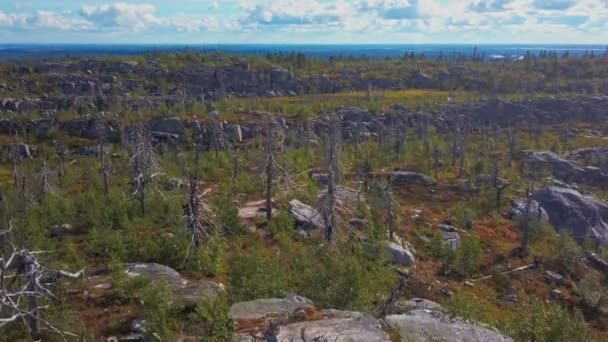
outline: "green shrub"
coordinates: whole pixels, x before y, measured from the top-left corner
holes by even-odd
[[[479,238],[472,236],[468,236],[462,239],[461,246],[456,251],[454,261],[454,269],[461,275],[465,277],[470,277],[479,271],[481,252],[481,244]]]
[[[287,211],[283,210],[273,217],[268,226],[269,231],[274,235],[277,235],[283,233],[290,234],[293,232],[295,225],[295,220],[293,216]]]
[[[275,259],[264,250],[264,246],[255,241],[253,245],[247,249],[238,251],[231,261],[230,278],[230,292],[234,301],[244,301],[262,298],[274,297],[283,295],[287,289],[287,276],[286,272]]]
[[[364,248],[358,248],[352,253],[339,253],[329,247],[297,247],[289,249],[290,256],[284,256],[289,260],[291,268],[295,271],[291,273],[291,282],[298,293],[308,297],[320,307],[373,312],[377,304],[384,301],[389,294],[389,290],[396,280],[395,272],[384,265],[386,260],[383,247],[373,244]]]
[[[219,295],[214,301],[204,300],[197,307],[195,314],[196,321],[203,323],[204,327],[204,341],[215,342],[222,342],[231,340],[235,331],[235,326],[230,314],[230,306],[228,305],[228,301],[225,295]]]
[[[107,229],[93,228],[90,232],[89,240],[90,250],[94,255],[104,257],[113,256],[121,260],[125,260],[127,255],[125,243],[120,233],[117,231]]]
[[[529,341],[548,342],[582,342],[587,341],[587,330],[585,322],[582,316],[579,312],[572,312],[563,307],[556,304],[534,303],[532,304],[521,304],[516,311],[508,315],[502,322],[500,327],[503,332],[512,337],[517,341],[525,342]]]
[[[471,293],[463,292],[459,292],[454,295],[445,303],[445,307],[450,316],[460,318],[466,320],[470,320],[490,324],[494,323],[488,310],[492,304],[485,299],[480,298]]]
[[[234,235],[242,234],[244,232],[244,228],[240,224],[238,216],[238,208],[232,200],[227,194],[222,194],[215,197],[212,202],[214,206],[216,214],[216,219],[227,234]]]
[[[120,303],[128,303],[136,299],[138,290],[148,285],[149,284],[149,280],[143,277],[130,277],[126,272],[124,265],[120,260],[113,258],[110,264],[111,271],[112,299]]]
[[[166,284],[158,283],[151,283],[141,288],[138,293],[137,297],[141,305],[141,314],[142,318],[146,323],[146,341],[153,341],[157,340],[161,341],[169,341],[174,340],[176,328],[174,318],[178,311],[178,305],[174,301],[170,290]]]

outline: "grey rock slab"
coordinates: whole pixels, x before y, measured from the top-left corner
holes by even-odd
[[[275,318],[282,317],[287,318],[295,315],[296,312],[304,310],[314,310],[314,305],[311,301],[304,297],[296,295],[289,295],[284,298],[269,298],[237,303],[233,304],[230,309],[230,314],[233,319],[237,321],[242,321],[257,320],[269,318]]]
[[[412,310],[409,314],[388,316],[384,319],[390,327],[399,331],[402,342],[420,342],[431,341],[454,342],[512,342],[512,339],[503,335],[496,331],[474,324],[464,322],[459,320],[453,319],[437,311],[421,309],[423,310]]]

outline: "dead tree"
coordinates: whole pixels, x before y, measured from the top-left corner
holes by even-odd
[[[285,141],[285,133],[281,123],[273,117],[269,117],[266,126],[266,133],[264,147],[264,155],[263,168],[265,173],[266,181],[265,202],[266,218],[269,222],[272,218],[272,199],[276,184],[286,181],[291,175],[285,170],[285,162],[281,160],[279,154]]]
[[[50,287],[61,278],[80,278],[85,270],[75,273],[60,270],[51,270],[41,265],[37,256],[41,253],[25,250],[17,250],[12,247],[10,252],[4,252],[0,258],[0,328],[15,322],[22,322],[33,341],[39,341],[41,337],[41,330],[48,330],[65,338],[64,336],[79,337],[69,332],[61,331],[50,322],[43,318],[42,311],[47,307],[39,305],[41,300],[57,300]],[[8,229],[0,232],[0,241],[7,241],[8,236],[12,229],[10,217],[8,223]],[[13,246],[8,242],[4,244]]]
[[[186,226],[191,238],[192,245],[197,248],[199,247],[201,242],[210,238],[212,234],[217,228],[212,218],[212,215],[210,209],[203,201],[198,189],[198,180],[189,177],[188,196],[188,201],[184,208],[184,214],[186,222]]]
[[[526,200],[525,205],[523,216],[520,223],[522,232],[523,231],[521,243],[521,254],[525,256],[528,252],[528,249],[530,237],[530,211],[532,203],[530,195]],[[539,210],[540,212],[540,207]]]
[[[11,149],[11,155],[10,155],[12,166],[12,170],[14,185],[16,190],[20,189],[19,188],[19,180],[18,165],[21,161],[22,160],[21,155],[18,150],[19,149],[19,145],[13,145]]]
[[[468,107],[468,111],[463,121],[463,125],[460,136],[460,154],[459,177],[463,177],[464,171],[466,158],[468,151],[468,143],[469,135],[471,131],[471,126],[472,106],[469,101]]]
[[[452,130],[451,135],[451,165],[454,166],[456,165],[457,156],[459,148],[460,130],[461,126],[459,123],[457,117],[453,122],[451,129]]]
[[[240,150],[237,148],[232,151],[232,177],[233,187],[234,191],[236,191],[238,182],[238,178],[240,170],[239,167],[239,158]]]
[[[324,202],[322,210],[326,234],[326,238],[329,243],[334,243],[335,241],[338,225],[336,207],[336,197],[337,187],[341,180],[341,166],[340,168],[341,159],[340,154],[342,146],[341,123],[338,117],[331,117],[329,124],[328,144],[327,177],[327,195]]]
[[[397,156],[397,160],[400,161],[404,151],[405,151],[407,142],[407,125],[403,123],[400,123],[396,125],[394,132],[395,138],[394,150]]]
[[[381,318],[394,313],[397,303],[404,293],[406,288],[406,281],[402,276],[397,283],[391,290],[391,295],[386,301],[380,308],[377,317]]]
[[[394,233],[396,229],[395,214],[393,206],[394,206],[394,201],[392,193],[388,184],[384,189],[383,193],[384,201],[384,205],[386,213],[387,218],[388,238],[389,241],[392,242],[394,241]]]
[[[509,182],[501,178],[500,177],[500,171],[499,158],[497,154],[492,154],[492,170],[491,177],[492,185],[496,191],[496,207],[499,208],[501,207],[501,200],[503,192],[510,184]]]
[[[265,170],[266,174],[266,218],[268,222],[272,219],[272,195],[273,187],[274,169],[275,163],[274,156],[276,144],[275,146],[274,141],[274,124],[272,118],[270,118],[267,124],[265,153],[266,155],[266,166]]]
[[[509,127],[507,130],[508,150],[508,159],[507,166],[510,167],[512,166],[512,163],[515,157],[516,147],[516,134],[513,128]]]
[[[57,145],[56,148],[56,153],[58,157],[59,161],[58,176],[59,181],[62,182],[65,175],[65,158],[67,154],[67,152],[66,148],[61,145]]]
[[[38,199],[40,203],[44,202],[51,193],[54,192],[54,187],[52,184],[49,171],[46,166],[46,161],[43,157],[40,169],[38,173],[38,190],[37,188],[38,195]]]
[[[434,175],[437,180],[439,175],[439,170],[441,162],[440,158],[442,152],[440,147],[438,146],[434,149],[433,158],[433,163]]]
[[[131,133],[123,138],[123,143],[129,155],[129,163],[131,167],[131,179],[130,183],[133,197],[139,202],[142,215],[145,215],[145,193],[147,185],[158,175],[156,171],[158,167],[154,150],[151,141],[151,136],[144,123],[137,123]]]
[[[101,168],[100,170],[103,178],[104,192],[107,198],[108,195],[109,197],[109,177],[111,170],[111,166],[109,162],[108,161],[107,154],[103,146],[104,145],[100,145],[100,151],[99,151],[101,159]]]
[[[430,152],[430,142],[429,133],[430,119],[427,115],[423,115],[419,124],[419,130],[420,138],[421,138],[423,142],[424,152],[427,157]]]

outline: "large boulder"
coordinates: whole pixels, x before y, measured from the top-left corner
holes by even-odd
[[[564,230],[571,234],[575,239],[582,240],[589,236],[604,244],[608,243],[608,204],[591,195],[584,195],[574,189],[552,186],[538,190],[533,194],[532,199],[538,202],[543,209],[548,213],[549,221],[557,230]]]
[[[523,156],[522,162],[530,169],[535,169],[536,172],[549,171],[557,178],[565,181],[569,181],[576,175],[578,168],[575,164],[562,158],[556,154],[550,151],[533,151],[527,150],[522,152]]]
[[[591,166],[579,167],[572,162],[562,158],[553,152],[547,151],[524,151],[523,163],[531,170],[536,170],[540,175],[544,171],[551,172],[554,177],[565,182],[574,182],[587,185],[596,186],[604,186],[608,185],[608,175],[600,168]]]
[[[153,132],[160,133],[172,134],[173,135],[182,136],[185,128],[183,122],[179,118],[175,117],[169,118],[164,118],[156,120],[150,121],[149,125],[149,129]]]
[[[211,301],[215,300],[217,296],[225,292],[225,288],[223,284],[205,280],[193,281],[189,281],[181,276],[177,271],[167,266],[154,263],[130,263],[125,265],[125,271],[129,277],[142,277],[152,282],[163,282],[168,286],[176,300],[182,303],[185,308],[194,308],[203,298]]]
[[[545,209],[541,207],[538,201],[534,200],[519,199],[515,199],[511,201],[511,207],[509,212],[508,210],[506,217],[512,220],[516,221],[525,219],[530,220],[538,220],[542,224],[549,224],[549,217]]]
[[[372,115],[369,111],[364,108],[354,107],[346,107],[338,109],[338,115],[341,116],[343,121],[352,122],[367,122],[371,121]]]
[[[277,337],[277,341],[303,342],[310,341],[361,342],[389,342],[391,341],[387,333],[383,331],[381,322],[369,315],[356,312],[342,312],[330,310],[328,318],[314,321],[309,321],[290,324],[281,328]]]
[[[386,245],[386,249],[390,258],[390,260],[399,265],[404,266],[411,267],[416,265],[415,258],[413,254],[409,249],[405,248],[398,244],[393,242],[387,241]]]
[[[595,147],[593,148],[586,148],[574,150],[567,153],[566,156],[569,160],[573,160],[582,165],[592,165],[600,167],[603,171],[608,171],[608,147]]]
[[[389,180],[392,185],[397,186],[406,186],[417,185],[428,186],[436,184],[436,181],[431,177],[421,173],[406,171],[393,171],[388,174]]]
[[[386,324],[391,328],[397,330],[400,334],[402,341],[415,342],[435,341],[450,342],[510,342],[514,340],[503,335],[498,332],[474,323],[465,322],[459,319],[452,318],[444,313],[440,305],[429,301],[417,299],[409,302],[410,309],[407,313],[399,315],[390,315],[385,318]]]
[[[265,319],[289,318],[294,316],[299,312],[314,311],[314,306],[312,302],[306,298],[296,295],[289,295],[284,298],[275,298],[261,299],[245,302],[241,302],[233,304],[230,309],[230,316],[236,321],[255,321]]]
[[[310,206],[303,203],[296,199],[289,202],[289,209],[291,213],[294,217],[297,225],[300,228],[308,230],[313,229],[321,229],[324,225],[322,216],[317,210]]]
[[[420,310],[416,310],[404,315],[395,315],[387,316],[385,320],[390,327],[398,331],[402,337],[402,341],[415,342],[437,341],[448,342],[512,342],[512,339],[503,335],[496,331],[487,328],[457,320],[450,319],[447,315],[437,315],[435,311]]]

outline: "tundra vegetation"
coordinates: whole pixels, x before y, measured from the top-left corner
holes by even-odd
[[[397,59],[342,58],[312,59],[300,54],[243,57],[202,53],[158,54],[134,57],[78,58],[0,64],[0,93],[0,340],[128,340],[274,341],[278,340],[333,341],[331,322],[340,321],[336,337],[349,335],[353,320],[367,333],[387,341],[424,340],[397,323],[419,314],[408,298],[430,299],[454,326],[471,324],[489,334],[464,337],[469,340],[561,341],[605,341],[608,337],[608,162],[608,55],[572,56],[545,51],[517,60],[491,60],[479,54],[431,59],[409,54]],[[435,331],[435,339],[452,338]]]

